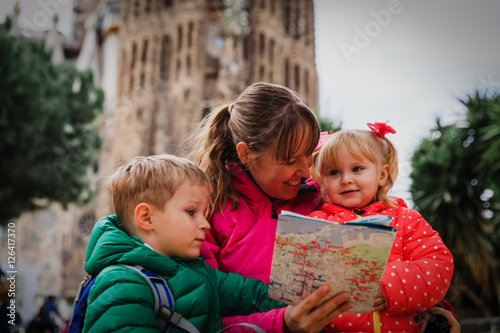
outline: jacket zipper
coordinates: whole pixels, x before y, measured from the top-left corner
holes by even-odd
[[[272,211],[271,218],[276,219],[278,219],[277,210],[276,212],[276,208],[273,203],[271,206],[272,207]]]

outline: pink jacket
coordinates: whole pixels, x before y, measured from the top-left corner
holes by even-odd
[[[239,205],[237,209],[231,212],[232,205],[230,201],[222,213],[216,212],[210,221],[212,227],[207,233],[205,243],[201,253],[206,263],[212,267],[221,271],[238,273],[244,276],[259,279],[268,285],[269,281],[277,222],[277,216],[284,209],[305,215],[319,208],[319,194],[314,187],[312,192],[298,195],[295,199],[287,201],[279,200],[272,202],[268,196],[260,190],[244,171],[235,164],[230,164],[230,170],[233,174],[233,180],[239,195]],[[261,313],[243,317],[227,317],[223,319],[224,326],[239,322],[244,322],[256,324],[268,332],[282,332],[283,316],[284,309],[278,309],[265,313]],[[314,181],[309,183],[311,186],[315,185]]]
[[[327,328],[327,332],[373,332],[374,323],[378,314],[381,331],[414,332],[419,332],[420,328],[415,319],[419,312],[423,311],[439,303],[445,295],[450,285],[454,267],[452,254],[444,244],[439,236],[417,211],[408,209],[403,199],[398,199],[398,206],[390,209],[379,201],[356,212],[362,216],[379,215],[387,215],[394,218],[391,224],[397,231],[385,271],[380,285],[386,296],[387,309],[378,313],[344,314],[334,319]],[[308,215],[334,222],[342,223],[358,218],[351,210],[331,204],[324,204],[320,210]]]

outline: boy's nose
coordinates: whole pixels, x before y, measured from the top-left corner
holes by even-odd
[[[211,228],[210,224],[204,216],[203,219],[203,220],[200,227],[203,230],[209,230]]]

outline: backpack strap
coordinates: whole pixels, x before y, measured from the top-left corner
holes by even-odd
[[[244,326],[253,329],[255,332],[260,333],[266,333],[266,331],[259,327],[253,324],[245,323],[238,323],[226,327],[221,330],[220,329],[217,333],[223,332],[224,331],[230,328],[237,326]]]
[[[173,295],[168,286],[167,282],[160,276],[146,270],[140,266],[120,265],[136,271],[142,275],[150,285],[153,292],[154,300],[155,303],[154,308],[158,324],[162,332],[169,332],[171,329],[170,323],[191,333],[199,333],[196,327],[178,313],[174,311],[174,303],[175,303]]]
[[[84,320],[87,307],[87,299],[91,288],[95,281],[95,276],[94,278],[88,275],[87,275],[79,285],[76,296],[74,301],[73,310],[73,314],[69,325],[68,332],[82,332]]]

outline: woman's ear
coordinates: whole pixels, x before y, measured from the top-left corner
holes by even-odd
[[[246,164],[249,162],[250,156],[250,151],[247,145],[243,142],[239,142],[236,146],[236,148],[237,154],[242,164]]]
[[[135,211],[135,222],[138,228],[142,230],[152,230],[154,225],[153,223],[152,216],[152,212],[153,214],[152,208],[149,204],[145,203],[141,203],[136,206]]]
[[[390,171],[390,168],[388,164],[385,164],[382,168],[380,172],[379,185],[381,187],[385,186],[387,183]]]

